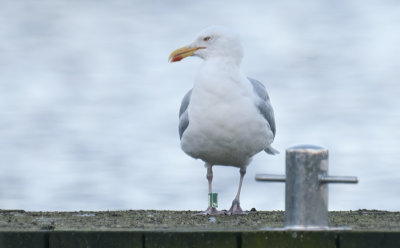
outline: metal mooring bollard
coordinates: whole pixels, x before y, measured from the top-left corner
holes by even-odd
[[[285,228],[290,229],[328,229],[328,187],[327,183],[358,183],[357,177],[345,176],[328,176],[328,150],[322,147],[313,145],[300,145],[291,147],[286,150],[286,176],[282,175],[257,174],[255,178],[258,181],[281,182],[286,182],[285,193]]]

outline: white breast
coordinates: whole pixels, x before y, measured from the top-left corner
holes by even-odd
[[[246,166],[250,161],[252,156],[266,148],[271,142],[273,138],[267,122],[258,111],[255,103],[257,99],[253,91],[252,86],[237,70],[237,73],[225,73],[224,69],[207,71],[212,67],[203,66],[196,79],[188,109],[189,119],[189,125],[182,137],[181,142],[182,149],[188,154],[195,158],[199,158],[209,163],[214,164],[238,166]]]

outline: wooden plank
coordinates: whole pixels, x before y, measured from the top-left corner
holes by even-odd
[[[339,235],[339,239],[340,245],[337,247],[344,248],[360,248],[358,247],[367,248],[400,248],[400,233],[396,232],[346,232]]]
[[[230,232],[149,232],[145,234],[145,248],[234,248],[238,247],[238,240],[240,237],[240,233]]]
[[[3,248],[27,248],[25,247],[34,248],[48,248],[48,234],[45,232],[29,232],[19,231],[17,232],[0,232],[0,247]]]
[[[336,248],[337,234],[332,232],[323,232],[315,231],[311,232],[287,231],[260,231],[258,232],[244,232],[242,235],[242,248],[255,248],[262,247],[269,248],[267,247],[276,248],[294,248],[292,247],[301,248]]]
[[[85,248],[89,247],[104,248],[112,248],[116,247],[127,248],[183,248],[199,248],[201,247],[212,248],[216,247],[221,248],[227,247],[232,248],[257,248],[261,247],[266,248],[270,247],[279,248],[305,247],[310,248],[318,247],[331,248],[375,248],[379,247],[392,248],[400,248],[400,232],[338,231],[254,231],[236,232],[214,231],[185,232],[167,231],[149,231],[145,232],[129,231],[50,231],[7,231],[0,232],[0,248],[52,248],[56,247],[71,248]]]
[[[58,232],[54,231],[49,233],[49,248],[57,248],[61,247],[66,248],[85,248],[89,247],[102,248],[143,248],[143,234],[138,232],[127,232],[125,231],[121,232],[117,231],[113,232],[107,231],[108,232],[96,231],[62,231]]]

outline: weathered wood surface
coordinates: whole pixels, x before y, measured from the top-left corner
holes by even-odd
[[[169,211],[147,210],[115,211],[109,211],[95,212],[90,211],[68,212],[28,212],[20,210],[0,210],[0,231],[44,231],[48,230],[67,231],[256,231],[264,227],[283,227],[284,223],[284,211],[250,211],[245,215],[240,215],[196,216],[194,211]],[[360,210],[356,211],[339,211],[329,212],[329,223],[330,227],[348,226],[354,231],[379,231],[400,232],[400,212],[393,212],[370,210]]]
[[[142,248],[161,247],[233,247],[243,248],[250,247],[254,248],[261,247],[333,247],[337,248],[354,247],[400,247],[400,213],[370,210],[330,212],[329,217],[330,227],[348,227],[352,230],[302,231],[287,231],[272,228],[283,227],[284,215],[283,211],[251,211],[247,215],[233,216],[195,216],[193,211],[164,211],[148,210],[89,212],[85,211],[75,212],[27,212],[19,210],[0,210],[0,248],[8,248],[31,247],[35,248],[70,247],[78,248],[83,247],[138,247]]]

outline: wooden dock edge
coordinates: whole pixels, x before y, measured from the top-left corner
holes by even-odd
[[[161,248],[165,247],[182,248],[186,248],[190,247],[197,248],[247,248],[270,247],[278,248],[282,247],[319,248],[354,248],[358,247],[373,248],[396,248],[400,247],[400,232],[356,231],[255,231],[235,232],[213,231],[181,231],[177,232],[171,231],[52,231],[0,231],[0,248],[57,248],[87,248],[91,247],[100,248]]]

